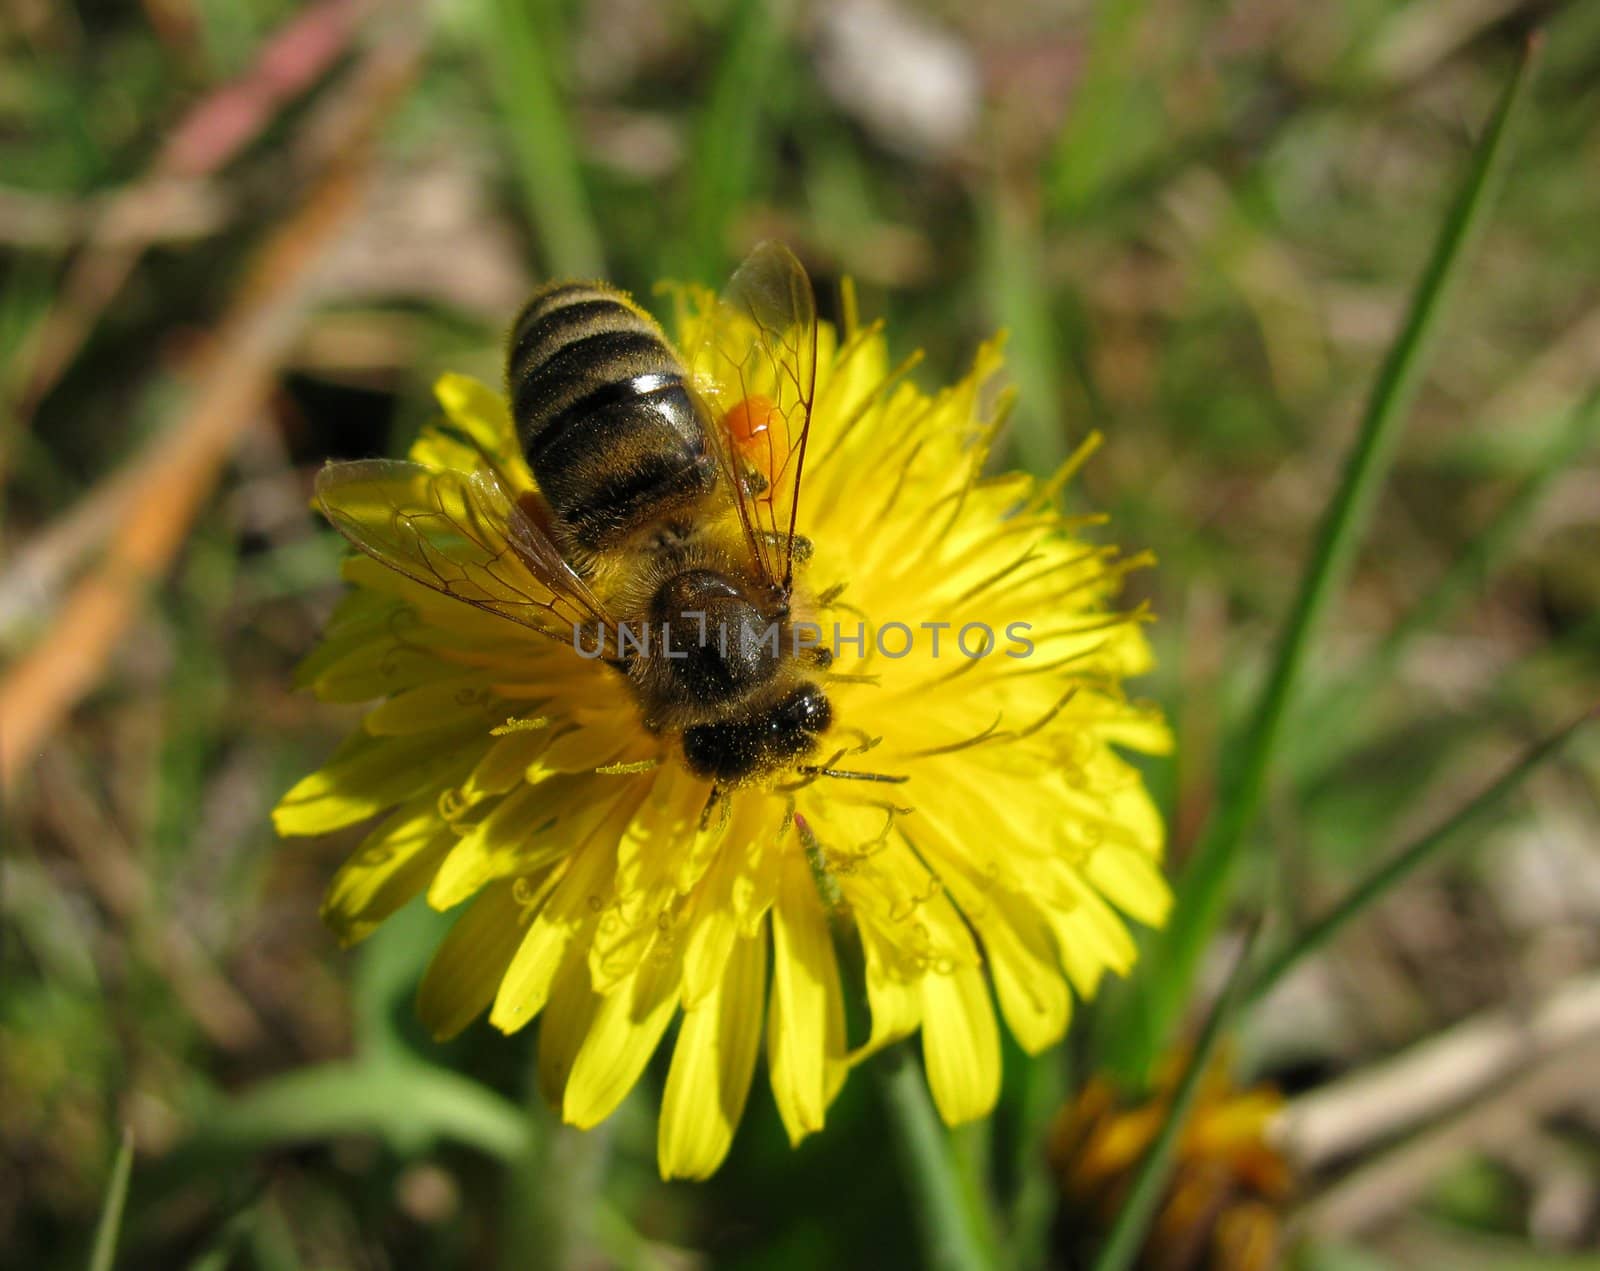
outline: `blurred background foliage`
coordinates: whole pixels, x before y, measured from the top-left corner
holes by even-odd
[[[1248,858],[1253,883],[1302,915],[1481,787],[1527,745],[1596,700],[1600,682],[1600,415],[1588,398],[1600,380],[1600,4],[1494,0],[908,4],[885,0],[379,4],[372,0],[12,0],[0,22],[0,636],[7,778],[0,1056],[0,1261],[15,1267],[84,1266],[123,1126],[135,1147],[117,1265],[163,1267],[876,1267],[912,1264],[915,1242],[870,1081],[851,1081],[821,1134],[791,1153],[760,1081],[730,1161],[709,1185],[660,1184],[654,1169],[655,1074],[602,1131],[569,1137],[530,1101],[529,1041],[478,1027],[444,1048],[419,1036],[409,996],[442,919],[415,907],[351,954],[317,923],[318,894],[355,837],[276,843],[266,811],[355,718],[292,693],[291,674],[335,600],[341,544],[307,513],[309,477],[323,459],[399,452],[431,411],[430,382],[446,368],[498,379],[503,329],[527,290],[547,276],[606,276],[647,296],[659,276],[718,283],[757,238],[785,238],[812,270],[827,315],[846,275],[930,387],[960,374],[982,336],[1005,326],[1020,402],[1008,440],[1012,462],[1046,473],[1094,428],[1107,440],[1069,498],[1110,514],[1115,540],[1160,557],[1130,588],[1153,606],[1160,667],[1140,688],[1170,712],[1180,754],[1149,768],[1181,863],[1207,816],[1372,381],[1455,188],[1530,28],[1545,29],[1545,54],[1497,210],[1458,290],[1356,570],[1313,653]],[[1301,1177],[1289,1216],[1304,1266],[1594,1267],[1600,1225],[1600,794],[1594,737],[1582,736],[1449,864],[1408,883],[1244,1016],[1239,1060],[1287,1092],[1280,1135]],[[1067,1055],[1007,1056],[1007,1089],[994,1123],[958,1135],[961,1160],[999,1194],[1018,1262],[1069,1264],[1040,1164],[1055,1103],[1106,1058],[1077,1027]],[[1529,1090],[1524,1051],[1485,1067],[1474,1039],[1544,1034],[1554,1016],[1565,1064]]]

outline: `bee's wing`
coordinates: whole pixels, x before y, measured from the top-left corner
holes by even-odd
[[[423,586],[518,623],[564,643],[574,640],[574,629],[598,624],[603,631],[610,620],[581,578],[567,564],[552,541],[489,469],[469,473],[435,470],[400,460],[366,460],[325,465],[316,479],[316,497],[331,524],[359,550]]]
[[[759,244],[731,278],[708,322],[705,337],[690,359],[698,390],[711,407],[713,441],[755,561],[774,588],[786,597],[791,590],[799,495],[814,398],[817,351],[817,328],[813,288],[802,265],[785,245],[770,241]]]
[[[541,494],[530,490],[519,496],[515,495],[495,468],[485,467],[475,471],[469,479],[474,499],[485,521],[498,528],[533,575],[574,606],[591,622],[608,622],[609,618],[603,605],[580,575],[571,567],[550,533],[551,513]]]

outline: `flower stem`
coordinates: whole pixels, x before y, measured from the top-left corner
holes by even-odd
[[[1007,1244],[1010,1265],[1017,1267],[1038,1267],[1046,1264],[1046,1245],[1059,1201],[1059,1186],[1046,1161],[1051,1124],[1072,1088],[1070,1055],[1065,1047],[1029,1059],[1023,1071],[1020,1126],[1015,1145],[1014,1175],[1018,1182],[1008,1213]]]
[[[1091,1271],[1125,1271],[1134,1264],[1162,1201],[1172,1171],[1173,1159],[1206,1070],[1248,984],[1253,952],[1260,925],[1253,926],[1236,960],[1227,984],[1214,1004],[1197,1039],[1162,1124],[1135,1171],[1129,1193],[1093,1263]]]
[[[974,1179],[964,1177],[956,1162],[951,1142],[933,1106],[916,1058],[903,1044],[884,1053],[875,1066],[906,1185],[911,1192],[926,1266],[941,1271],[990,1271],[998,1266],[991,1220]]]
[[[610,1125],[584,1132],[562,1122],[544,1103],[536,1083],[529,1100],[530,1149],[506,1172],[505,1229],[502,1233],[503,1266],[509,1269],[535,1265],[557,1271],[593,1265],[597,1235],[595,1227],[601,1207],[599,1200],[609,1159],[612,1134]]]

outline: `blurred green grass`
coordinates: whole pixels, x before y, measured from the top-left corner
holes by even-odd
[[[527,1147],[494,1117],[524,1104],[529,1043],[477,1029],[441,1051],[408,1018],[428,913],[345,956],[316,922],[317,897],[350,840],[288,845],[272,840],[265,812],[290,779],[330,749],[347,721],[289,693],[290,674],[335,595],[337,548],[305,515],[306,476],[323,457],[398,451],[430,411],[429,382],[446,367],[497,377],[498,341],[522,291],[540,276],[604,272],[644,296],[663,274],[716,282],[759,236],[786,237],[815,273],[825,314],[846,274],[929,385],[954,376],[984,333],[1006,325],[1018,403],[1009,458],[1045,472],[1093,427],[1108,435],[1073,499],[1111,512],[1114,538],[1160,556],[1131,586],[1155,606],[1159,671],[1136,689],[1166,705],[1182,738],[1179,759],[1153,768],[1182,860],[1215,790],[1218,744],[1245,716],[1372,379],[1465,161],[1531,24],[1546,28],[1546,56],[1500,209],[1456,297],[1349,591],[1318,643],[1258,836],[1305,896],[1333,896],[1383,853],[1479,787],[1498,761],[1595,699],[1600,676],[1594,432],[1580,406],[1600,380],[1600,264],[1591,163],[1600,145],[1600,9],[1579,3],[1173,6],[998,6],[925,18],[957,48],[977,93],[971,125],[915,145],[883,98],[829,74],[849,49],[832,8],[708,0],[683,8],[486,1],[426,11],[426,67],[386,130],[379,179],[271,401],[97,692],[56,736],[7,815],[0,1062],[0,1262],[82,1267],[123,1125],[139,1144],[121,1247],[129,1266],[512,1266],[559,1132]],[[156,222],[129,281],[84,328],[85,344],[35,409],[25,396],[35,344],[106,200],[150,171],[171,128],[254,61],[294,5],[22,6],[0,50],[0,462],[6,559],[23,552],[172,418],[245,260],[315,176],[314,128],[357,49],[404,15],[371,20],[323,82],[275,112],[256,139],[203,183],[219,210],[195,232]],[[656,1181],[650,1090],[634,1096],[607,1133],[599,1192],[570,1198],[608,1263],[766,1268],[909,1265],[914,1236],[868,1083],[851,1082],[820,1137],[791,1153],[760,1081],[728,1165],[703,1188]],[[1391,939],[1421,1010],[1295,1062],[1327,1077],[1518,987],[1533,993],[1555,938],[1502,920],[1502,949],[1472,983],[1433,1003],[1435,967]],[[1532,824],[1591,847],[1600,813],[1593,738],[1526,796]],[[996,1155],[1025,1159],[1060,1057],[1030,1064],[1010,1049]],[[1452,1205],[1456,1238],[1539,1265],[1526,1202]],[[312,1126],[273,1111],[273,1086],[372,1062],[371,1105],[294,1103]],[[48,629],[56,587],[0,623],[8,656]],[[1417,1217],[1374,1234],[1362,1265],[1404,1265]],[[915,40],[874,47],[891,103]],[[1580,911],[1545,924],[1595,965]],[[1493,892],[1477,856],[1453,868],[1449,886]],[[1089,1028],[1074,1030],[1078,1071],[1094,1067]]]

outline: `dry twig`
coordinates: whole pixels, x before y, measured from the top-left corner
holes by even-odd
[[[1369,1067],[1289,1103],[1274,1131],[1279,1142],[1302,1169],[1313,1170],[1477,1098],[1529,1065],[1600,1039],[1600,973],[1569,981],[1529,1011],[1498,1010],[1465,1021],[1387,1061]]]
[[[1530,1131],[1530,1123],[1585,1098],[1600,1067],[1600,1041],[1592,1041],[1546,1058],[1519,1071],[1519,1075],[1499,1085],[1494,1094],[1439,1125],[1354,1170],[1304,1207],[1295,1219],[1296,1228],[1325,1237],[1357,1233],[1410,1204],[1448,1166],[1463,1155]]]

